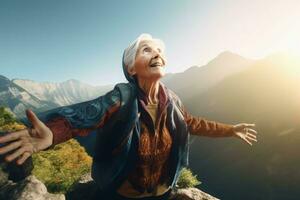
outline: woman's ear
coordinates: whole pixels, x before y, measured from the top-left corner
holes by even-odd
[[[133,66],[134,67],[127,68],[128,73],[132,76],[136,74],[135,67]]]

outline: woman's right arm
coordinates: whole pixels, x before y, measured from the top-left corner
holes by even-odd
[[[109,120],[112,115],[118,111],[121,105],[120,100],[120,92],[116,87],[112,90],[104,95],[93,100],[68,106],[64,106],[35,115],[32,111],[26,110],[27,118],[20,120],[29,128],[19,131],[10,133],[0,137],[0,145],[1,143],[0,154],[9,154],[4,157],[9,162],[18,158],[17,163],[21,164],[30,156],[34,153],[45,149],[67,140],[78,135],[86,135],[91,131],[95,129],[100,128]]]
[[[48,111],[44,113],[38,114],[38,118],[45,123],[46,126],[50,129],[53,134],[53,141],[52,146],[67,141],[67,140],[77,136],[85,136],[95,129],[103,127],[105,124],[111,117],[114,114],[119,110],[121,104],[120,101],[120,95],[118,90],[115,89],[93,100],[85,102],[63,107],[57,108],[53,110]]]

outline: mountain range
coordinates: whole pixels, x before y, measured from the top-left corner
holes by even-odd
[[[20,114],[24,114],[25,109],[31,109],[37,111],[43,111],[51,108],[59,106],[53,102],[48,101],[46,100],[42,100],[28,92],[28,91],[11,81],[7,78],[3,76],[0,75],[0,105],[3,106],[10,108],[11,111],[17,115]]]
[[[7,107],[16,115],[20,116],[24,116],[26,109],[31,109],[34,111],[39,112],[51,109],[57,107],[77,103],[95,98],[103,94],[112,89],[113,85],[97,86],[97,87],[89,85],[73,79],[60,83],[40,83],[30,80],[20,79],[16,79],[10,80],[4,76],[0,76],[0,105]]]
[[[60,106],[73,104],[76,103],[92,99],[112,89],[113,85],[101,86],[97,86],[97,87],[86,84],[74,79],[71,79],[64,82],[58,83],[48,83],[50,82],[40,83],[29,80],[19,79],[15,79],[11,81],[18,85],[26,90],[31,92],[31,94],[35,96],[41,100],[48,101],[52,102]]]
[[[244,70],[254,63],[254,60],[245,58],[232,52],[226,51],[221,53],[215,58],[203,66],[193,66],[181,73],[171,74],[167,74],[162,80],[168,87],[174,91],[180,96],[183,101],[192,97],[197,94],[200,94],[217,84],[221,81],[226,77]],[[190,90],[193,89],[193,91]]]

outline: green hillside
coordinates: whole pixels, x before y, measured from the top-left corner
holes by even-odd
[[[52,149],[46,151],[42,151],[32,156],[33,160],[34,168],[32,173],[47,186],[49,192],[60,193],[65,193],[75,181],[79,179],[83,174],[90,172],[92,160],[92,158],[88,156],[83,147],[82,148],[76,140],[72,139],[65,143],[57,145]],[[11,131],[20,130],[26,128],[22,125],[17,123],[12,114],[7,111],[4,107],[0,107],[0,130],[5,131]]]

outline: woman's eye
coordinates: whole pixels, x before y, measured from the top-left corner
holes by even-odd
[[[144,52],[151,52],[151,48],[147,47],[145,49],[144,47]]]

